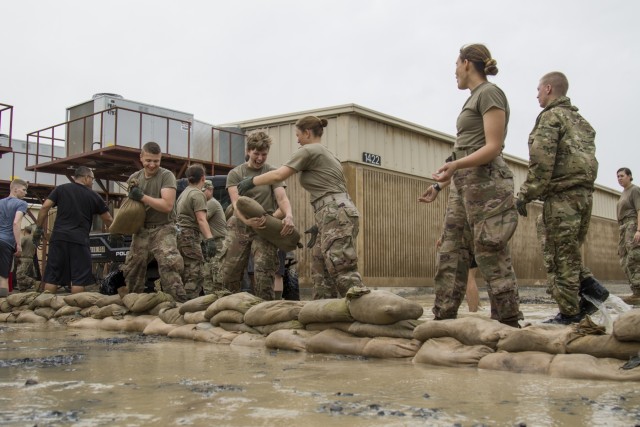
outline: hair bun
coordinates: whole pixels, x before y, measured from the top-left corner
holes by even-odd
[[[320,124],[323,126],[321,127],[326,127],[328,125],[328,121],[324,118],[322,118],[321,120],[320,118]]]

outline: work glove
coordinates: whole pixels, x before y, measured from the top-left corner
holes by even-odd
[[[314,246],[316,242],[319,231],[317,225],[314,225],[308,229],[304,232],[306,234],[310,234],[309,240],[307,242],[307,248],[310,248]]]
[[[245,194],[250,190],[255,187],[255,185],[253,181],[253,177],[248,177],[250,178],[244,178],[237,186],[237,188],[238,192],[241,196]]]
[[[212,258],[216,255],[217,251],[216,243],[214,238],[211,238],[204,240],[205,254],[204,254],[206,258]]]
[[[136,201],[141,201],[144,195],[144,194],[141,188],[137,186],[133,186],[130,190],[128,194],[128,198],[129,198]]]
[[[527,207],[526,209],[527,202],[519,198],[520,199],[517,199],[515,204],[519,215],[524,216],[522,217],[527,217],[528,213],[527,212]]]
[[[124,247],[124,236],[121,234],[111,234],[109,237],[109,245],[113,248],[120,248]]]
[[[44,233],[43,227],[37,226],[32,236],[32,240],[35,246],[39,246]]]

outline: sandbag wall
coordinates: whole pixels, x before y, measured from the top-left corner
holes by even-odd
[[[366,290],[352,288],[346,298],[311,301],[264,301],[248,293],[203,296],[181,304],[175,303],[170,296],[161,292],[148,294],[129,294],[123,298],[88,292],[64,296],[36,292],[16,294],[0,299],[0,322],[58,324],[73,328],[99,329],[120,332],[135,332],[221,344],[262,347],[284,350],[410,360],[417,364],[457,367],[477,367],[483,369],[544,374],[564,378],[640,381],[640,368],[621,369],[631,358],[638,358],[640,350],[640,310],[631,310],[623,314],[614,322],[612,335],[586,318],[580,325],[566,326],[536,324],[520,329],[507,326],[493,320],[475,317],[436,321],[423,319],[424,310],[419,304],[383,290]]]

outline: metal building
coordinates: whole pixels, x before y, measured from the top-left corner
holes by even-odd
[[[314,115],[328,120],[322,142],[342,161],[350,194],[361,213],[360,232],[358,240],[359,269],[367,286],[413,287],[432,286],[436,261],[435,242],[441,233],[448,191],[444,191],[435,202],[429,205],[418,203],[417,199],[432,182],[431,174],[440,167],[451,152],[455,137],[353,104],[300,112],[233,123],[245,133],[258,129],[265,129],[274,140],[267,162],[275,167],[285,163],[297,148],[294,123],[304,115]],[[583,249],[584,262],[600,280],[622,280],[624,276],[618,264],[617,249],[618,230],[615,218],[615,205],[621,193],[598,185],[594,195],[594,208],[589,234]],[[545,277],[541,252],[535,229],[535,219],[540,212],[540,204],[533,203],[528,218],[521,218],[511,244],[513,263],[520,284],[545,284]],[[313,225],[313,214],[307,194],[299,185],[294,175],[288,181],[287,192],[291,201],[297,228],[303,230]],[[526,177],[528,162],[510,155],[503,154],[514,173],[516,192]],[[302,248],[299,252],[301,286],[309,286],[309,272],[310,250]]]

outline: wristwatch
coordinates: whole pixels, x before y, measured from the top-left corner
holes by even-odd
[[[442,188],[440,187],[439,183],[434,183],[432,186],[435,190],[439,192]]]

